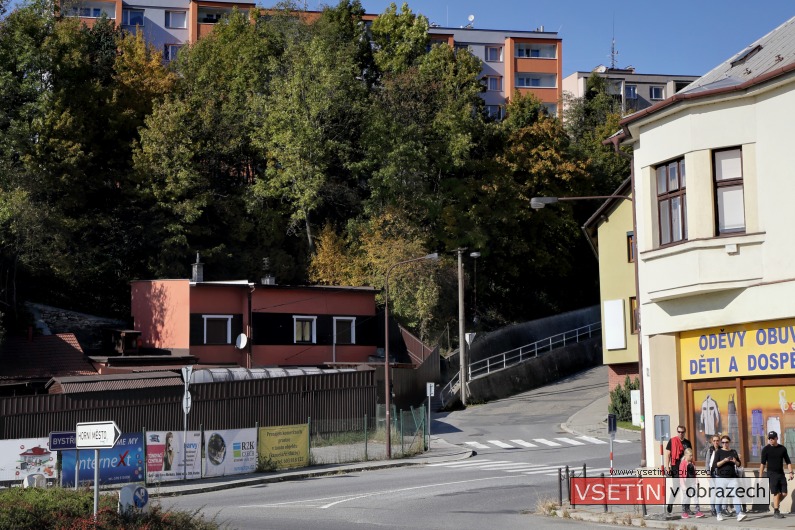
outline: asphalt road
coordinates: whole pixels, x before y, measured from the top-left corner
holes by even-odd
[[[561,430],[559,425],[580,408],[606,393],[606,371],[601,367],[558,383],[507,399],[435,417],[431,432],[449,442],[473,449],[478,453],[470,459],[415,467],[404,467],[336,475],[291,482],[260,485],[160,500],[164,506],[202,513],[235,529],[273,529],[426,528],[455,530],[493,528],[557,528],[578,523],[532,515],[543,501],[558,499],[557,469],[566,465],[579,469],[586,463],[590,475],[609,468],[609,446],[604,439],[582,439]],[[639,459],[639,443],[614,444],[615,467],[635,467]]]

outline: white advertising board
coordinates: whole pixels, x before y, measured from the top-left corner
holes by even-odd
[[[181,480],[185,477],[192,479],[201,478],[201,431],[187,431],[187,443],[183,445],[183,431],[146,431],[146,450],[147,460],[146,469],[147,483],[162,482]],[[187,463],[187,473],[185,473],[185,463]]]
[[[35,438],[4,440],[0,440],[0,481],[23,481],[28,475],[37,474],[42,474],[48,479],[57,478],[56,463],[57,453],[48,449],[49,437]]]
[[[220,476],[250,473],[255,472],[257,467],[257,432],[255,428],[248,429],[211,431],[205,431],[205,476]]]

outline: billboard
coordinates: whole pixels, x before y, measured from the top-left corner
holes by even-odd
[[[184,431],[146,431],[146,471],[147,483],[181,480],[185,477],[192,479],[201,478],[201,431],[187,431],[187,443],[183,443]]]
[[[99,454],[99,485],[123,484],[144,481],[144,451],[143,436],[142,432],[122,434],[114,447],[110,449],[100,449]],[[91,449],[79,450],[78,485],[84,485],[93,484],[95,469],[95,450]],[[72,488],[75,484],[75,461],[78,456],[78,451],[72,450],[63,450],[61,454],[61,470],[62,486]]]
[[[278,468],[285,468],[304,467],[309,465],[309,424],[300,424],[298,425],[271,427],[260,427],[258,451],[263,460],[268,460]]]
[[[255,428],[248,429],[211,431],[205,431],[205,471],[204,476],[219,476],[250,473],[255,472],[257,468],[257,432]]]
[[[0,440],[0,481],[22,481],[27,475],[38,474],[44,475],[48,479],[57,478],[56,465],[56,452],[51,452],[48,447],[49,437],[34,438],[7,440]]]

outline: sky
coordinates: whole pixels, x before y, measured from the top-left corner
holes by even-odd
[[[634,66],[639,74],[702,75],[785,22],[795,15],[795,0],[761,0],[754,2],[747,0],[694,0],[670,3],[639,0],[632,2],[609,2],[590,0],[409,0],[411,11],[427,16],[430,22],[449,27],[459,27],[467,24],[469,15],[474,15],[474,28],[531,31],[543,25],[545,30],[556,32],[563,41],[563,71],[564,77],[576,71],[589,71],[601,64],[610,65],[611,42],[614,35],[617,54],[616,67]],[[360,0],[368,13],[381,13],[390,5],[390,0]],[[307,1],[307,9],[319,9],[323,4],[335,5],[337,0]]]

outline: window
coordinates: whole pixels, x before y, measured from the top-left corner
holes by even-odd
[[[102,16],[102,11],[100,8],[82,7],[73,7],[72,10],[72,14],[79,17],[86,18],[98,18]]]
[[[454,50],[456,53],[460,51],[470,51],[470,49],[469,45],[465,44],[455,44],[454,46]]]
[[[294,324],[294,343],[308,343],[312,344],[316,343],[316,323],[317,317],[313,316],[293,316]]]
[[[522,88],[556,88],[556,74],[530,73],[518,73],[516,79],[516,86]]]
[[[631,85],[627,84],[626,86],[625,84],[625,98],[628,99],[637,99],[637,86],[635,85]]]
[[[498,76],[487,76],[484,78],[486,87],[488,91],[502,91],[502,77]]]
[[[123,12],[122,23],[123,25],[138,26],[144,26],[144,10],[138,9],[124,9]]]
[[[519,43],[516,47],[516,57],[521,58],[550,58],[554,59],[556,56],[556,46],[553,44],[541,44]]]
[[[204,331],[203,344],[231,344],[231,331],[232,315],[203,315],[204,327]]]
[[[627,258],[629,263],[633,263],[635,260],[635,251],[636,253],[635,243],[634,232],[627,232]]]
[[[557,116],[557,104],[553,103],[542,103],[546,110],[548,115],[551,116]]]
[[[179,28],[183,29],[186,28],[186,11],[165,11],[165,23],[166,27],[171,28]]]
[[[650,86],[650,100],[660,100],[664,99],[664,86]]]
[[[685,183],[686,185],[684,157],[656,167],[656,179],[660,244],[662,246],[687,240],[686,206]]]
[[[713,168],[715,183],[716,221],[717,235],[741,232],[745,232],[744,207],[744,194],[742,164],[742,153],[740,148],[713,151]]]
[[[639,312],[637,301],[637,297],[629,297],[630,319],[630,328],[632,334],[639,334]]]
[[[179,51],[182,46],[181,44],[166,44],[164,48],[164,59],[167,61],[172,61],[176,59]]]
[[[502,106],[498,105],[485,105],[485,109],[488,116],[493,119],[498,120],[502,119]]]
[[[355,317],[334,317],[334,344],[355,344]]]
[[[502,52],[503,48],[500,46],[486,46],[485,51],[485,60],[489,62],[503,62],[503,57]]]

